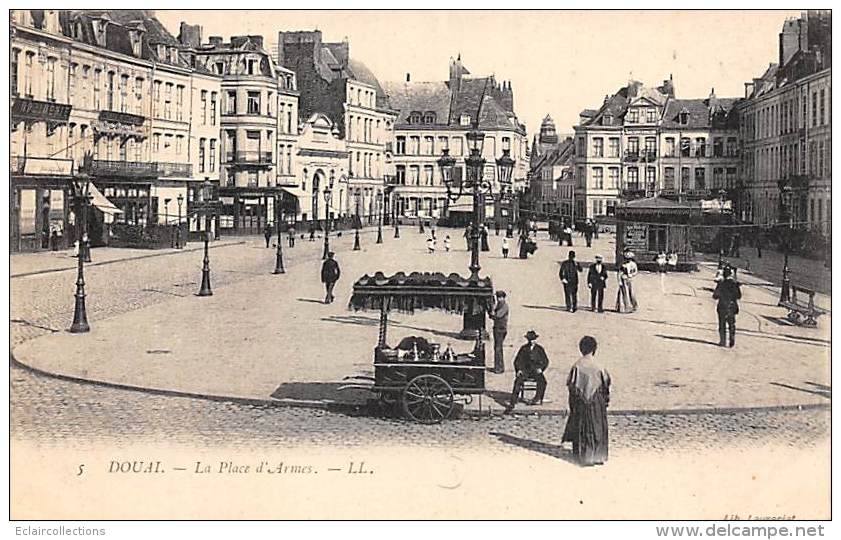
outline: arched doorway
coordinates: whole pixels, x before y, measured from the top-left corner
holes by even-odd
[[[322,187],[325,183],[324,181],[325,177],[324,170],[319,169],[314,172],[312,187],[312,212],[313,220],[319,221],[318,220],[322,219],[320,209],[322,205],[323,198]],[[325,208],[325,214],[324,218],[326,219],[329,209]]]

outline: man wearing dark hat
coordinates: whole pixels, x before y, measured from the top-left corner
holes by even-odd
[[[527,342],[519,350],[514,361],[516,375],[510,401],[505,410],[509,414],[514,408],[523,387],[524,382],[528,380],[535,381],[537,386],[535,397],[528,405],[536,405],[542,403],[547,385],[546,379],[543,373],[548,365],[548,358],[542,346],[536,343],[538,335],[534,330],[529,330],[525,335]]]
[[[323,263],[321,270],[321,281],[325,284],[326,292],[325,303],[329,304],[334,300],[333,289],[340,276],[340,270],[338,262],[334,258],[335,253],[330,250],[327,254],[327,258]]]
[[[603,305],[604,291],[606,287],[606,282],[608,278],[608,273],[603,263],[603,259],[601,255],[595,255],[595,262],[589,268],[587,279],[587,284],[591,294],[591,311],[603,313]]]
[[[717,306],[717,310],[719,333],[720,339],[719,346],[723,347],[728,345],[727,336],[727,332],[729,328],[729,347],[734,347],[735,343],[735,316],[739,311],[738,301],[741,297],[741,292],[739,283],[733,277],[732,268],[728,265],[723,268],[723,278],[717,285],[714,291],[713,298],[718,300]]]
[[[575,252],[570,250],[568,254],[568,260],[564,261],[560,267],[559,276],[563,284],[564,288],[565,303],[567,311],[576,312],[577,310],[578,274],[581,270],[580,265],[575,260]]]

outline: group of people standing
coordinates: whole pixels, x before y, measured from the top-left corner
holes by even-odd
[[[638,305],[633,288],[633,281],[639,271],[633,252],[626,252],[624,256],[625,260],[621,266],[617,269],[618,283],[616,306],[616,311],[621,313],[637,311]],[[567,259],[560,264],[559,277],[563,285],[566,311],[574,313],[578,310],[579,275],[582,271],[582,267],[576,260],[575,251],[569,250]],[[601,255],[597,254],[593,263],[589,266],[587,274],[587,286],[590,292],[590,308],[592,312],[604,313],[604,295],[608,279],[608,272]]]

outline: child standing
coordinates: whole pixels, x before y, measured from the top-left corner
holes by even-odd
[[[445,251],[448,252],[449,252],[451,247],[450,240],[450,236],[447,234],[445,237],[444,243]]]
[[[428,253],[433,254],[435,251],[435,240],[433,237],[429,237],[427,241]]]
[[[504,258],[508,258],[509,249],[509,245],[508,240],[505,236],[502,240],[502,253]]]

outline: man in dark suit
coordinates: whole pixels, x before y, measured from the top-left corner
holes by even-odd
[[[494,322],[493,326],[494,348],[494,366],[493,373],[500,374],[504,372],[504,360],[503,347],[504,341],[507,335],[507,330],[509,314],[509,307],[506,301],[506,292],[499,290],[496,293],[496,302],[489,312],[489,316]]]
[[[601,255],[595,255],[595,263],[589,267],[587,279],[587,284],[591,294],[591,311],[603,313],[603,304],[604,292],[608,275],[607,271],[602,261],[603,259]]]
[[[734,280],[732,270],[729,266],[725,266],[723,270],[723,280],[718,283],[712,297],[718,300],[717,306],[717,310],[719,333],[720,339],[719,346],[723,347],[727,345],[727,331],[729,328],[729,347],[734,347],[735,343],[735,316],[739,311],[738,301],[741,297],[741,292],[739,283]]]
[[[516,375],[510,401],[504,412],[509,413],[514,409],[525,381],[532,380],[536,382],[537,387],[534,399],[527,404],[536,405],[542,403],[547,385],[546,379],[543,373],[548,366],[548,359],[544,348],[535,342],[539,336],[534,330],[529,330],[525,335],[527,342],[519,350],[514,361]]]
[[[334,300],[333,289],[340,276],[340,268],[338,263],[334,258],[335,253],[331,251],[327,254],[328,258],[324,262],[321,269],[321,281],[325,284],[326,292],[325,303],[330,303]]]
[[[569,251],[567,260],[562,263],[560,267],[559,276],[564,286],[565,303],[567,310],[574,313],[577,309],[578,274],[581,270],[580,266],[575,260],[575,251]]]

